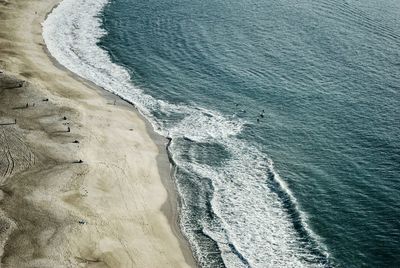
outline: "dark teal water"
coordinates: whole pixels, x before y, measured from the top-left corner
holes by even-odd
[[[85,50],[91,32],[96,32],[96,27],[79,27],[79,18],[73,20],[75,24],[63,37],[70,46],[71,59],[81,59],[83,67],[76,72],[96,82],[105,77],[103,87],[121,95],[138,105],[160,133],[173,138],[169,149],[176,166],[176,183],[182,199],[181,212],[181,225],[201,265],[205,267],[400,267],[400,17],[400,1],[379,1],[278,0],[274,1],[156,0],[112,0],[99,15],[105,31],[97,44],[111,56],[112,61],[128,71],[131,80],[122,82],[119,68],[106,69],[107,62],[100,56],[89,57],[94,50]],[[78,37],[80,30],[88,40]],[[84,18],[80,25],[89,25]],[[89,66],[92,72],[83,72]]]

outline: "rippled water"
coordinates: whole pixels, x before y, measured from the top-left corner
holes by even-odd
[[[181,225],[201,265],[205,267],[396,267],[400,265],[400,117],[399,113],[400,51],[400,1],[333,1],[281,0],[275,1],[145,0],[90,0],[84,1],[64,0],[44,22],[44,38],[51,53],[63,66],[136,104],[160,134],[173,138],[169,149],[177,168],[175,177],[182,201]]]

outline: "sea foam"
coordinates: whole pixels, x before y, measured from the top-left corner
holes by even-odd
[[[127,70],[111,61],[108,53],[97,45],[99,39],[107,33],[101,27],[101,21],[99,17],[108,0],[63,0],[49,15],[43,25],[43,37],[52,56],[67,69],[109,91],[114,93],[135,104],[139,110],[151,123],[156,131],[162,135],[172,138],[170,149],[173,159],[179,169],[200,178],[209,180],[212,189],[208,200],[213,217],[212,221],[200,221],[202,232],[216,243],[225,266],[230,267],[325,267],[327,262],[326,252],[318,238],[306,224],[306,215],[300,211],[295,198],[273,167],[273,162],[258,148],[237,138],[246,123],[236,118],[229,118],[216,111],[211,111],[193,104],[187,105],[176,104],[156,99],[134,85],[135,77],[131,77]],[[203,142],[219,144],[229,152],[229,157],[219,166],[212,166],[183,158],[182,153],[185,149],[181,138],[186,138],[193,142]],[[192,225],[190,199],[185,194],[188,186],[179,179],[177,185],[182,200],[180,222],[185,235],[188,239],[200,264],[205,267],[212,267],[208,257],[211,253],[199,246],[193,231],[200,227]],[[288,205],[296,211],[296,221],[300,222],[303,232],[299,232],[294,226],[292,213]],[[160,112],[167,118],[182,118],[171,120],[161,120],[155,115]]]

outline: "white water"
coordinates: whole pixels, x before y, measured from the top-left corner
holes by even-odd
[[[267,172],[274,172],[274,178],[288,195],[295,207],[297,203],[284,182],[274,170],[272,163],[259,149],[236,138],[241,131],[245,122],[228,119],[219,113],[199,107],[178,105],[157,100],[133,85],[129,74],[122,66],[112,63],[108,53],[95,44],[106,32],[101,29],[101,21],[97,16],[108,2],[107,0],[64,0],[48,17],[43,24],[43,36],[50,53],[64,66],[81,77],[85,78],[135,104],[148,119],[159,133],[174,139],[171,148],[174,160],[180,168],[200,177],[211,178],[214,191],[211,204],[214,213],[218,218],[218,224],[203,223],[203,231],[213,239],[219,246],[226,267],[243,267],[247,265],[230,249],[229,244],[233,245],[251,267],[299,267],[322,266],[305,261],[315,259],[301,244],[290,218],[278,196],[267,185]],[[222,167],[213,167],[203,164],[185,162],[179,155],[180,148],[175,141],[178,137],[186,137],[196,142],[211,142],[220,144],[229,151],[231,158],[225,161]],[[207,267],[206,252],[200,252],[193,237],[189,225],[185,224],[186,216],[185,195],[183,199],[182,214],[182,227],[192,246],[200,263]],[[166,125],[152,115],[154,111],[160,111],[166,115],[180,115],[184,119]],[[305,228],[311,237],[316,237],[306,225],[305,215],[301,214]],[[177,185],[181,192],[183,186]]]

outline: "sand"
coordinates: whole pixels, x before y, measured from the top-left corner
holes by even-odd
[[[169,175],[169,165],[165,151],[165,140],[156,136],[131,105],[77,77],[60,66],[48,56],[41,34],[41,23],[58,1],[52,0],[0,0],[0,83],[0,251],[2,267],[192,267],[196,266],[189,247],[177,227],[176,214],[177,201],[172,181]]]

